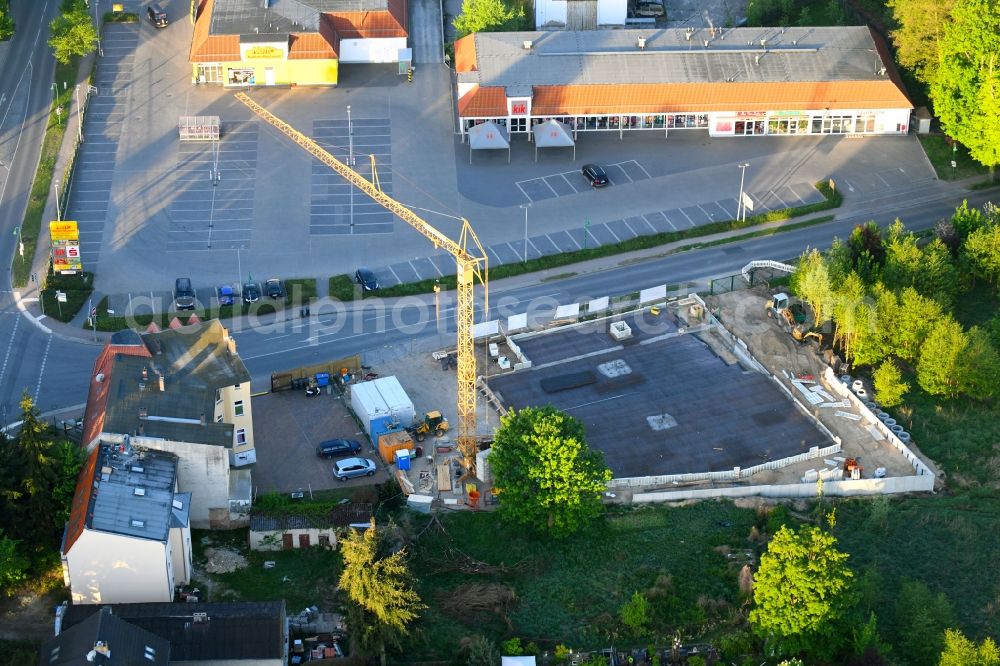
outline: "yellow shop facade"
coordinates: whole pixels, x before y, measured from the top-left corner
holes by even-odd
[[[332,86],[337,84],[340,62],[375,63],[397,62],[401,51],[406,48],[407,21],[405,0],[200,0],[196,6],[194,33],[190,55],[193,83],[221,85],[227,87],[314,85]]]

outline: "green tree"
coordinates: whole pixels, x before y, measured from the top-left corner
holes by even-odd
[[[946,629],[944,637],[944,649],[940,657],[939,666],[1000,666],[1000,649],[991,637],[987,637],[982,644],[978,645],[966,637],[960,630],[952,629]]]
[[[0,592],[7,592],[15,585],[23,581],[27,575],[27,570],[30,565],[30,561],[18,552],[18,541],[5,536],[2,529],[0,529]]]
[[[79,473],[85,458],[80,447],[70,441],[61,441],[52,446],[50,452],[50,459],[55,469],[55,475],[51,492],[54,503],[53,522],[56,530],[61,531],[68,520]]]
[[[860,337],[856,342],[853,349],[855,365],[875,365],[884,359],[894,354],[896,345],[895,334],[899,309],[899,301],[895,292],[881,283],[877,283],[873,288],[870,303],[874,320],[874,329],[867,335]]]
[[[512,637],[502,643],[502,651],[504,656],[520,656],[524,655],[524,649],[520,637]]]
[[[904,381],[898,367],[894,361],[886,359],[882,362],[873,374],[873,381],[876,399],[885,407],[891,407],[900,404],[910,387],[908,383]]]
[[[8,0],[0,0],[0,41],[6,40],[13,36],[15,27],[12,17],[11,18]]]
[[[965,240],[963,250],[976,274],[995,285],[1000,285],[1000,224],[987,224],[971,232]]]
[[[929,394],[951,398],[956,397],[960,391],[958,372],[961,357],[968,344],[966,333],[958,323],[949,316],[939,319],[929,333],[921,349],[917,367],[917,382]]]
[[[973,327],[966,334],[967,344],[958,356],[957,370],[958,378],[958,390],[963,394],[975,399],[984,400],[994,397],[1000,388],[1000,353],[993,345],[988,332],[978,327]]]
[[[590,450],[585,443],[583,424],[578,420],[547,406],[513,411],[501,418],[501,424],[495,435],[489,458],[495,488],[500,491],[500,514],[507,520],[545,532],[556,538],[567,537],[601,513],[601,495],[613,475],[606,466],[601,452]]]
[[[885,259],[885,250],[879,226],[872,220],[862,225],[856,225],[848,239],[847,246],[850,252],[851,265],[863,280],[865,284],[872,284],[879,279]]]
[[[931,80],[938,64],[938,49],[945,25],[950,19],[950,11],[956,0],[888,0],[887,5],[891,9],[898,28],[890,33],[896,49],[896,56],[899,63],[914,72],[917,78],[926,84]]]
[[[851,585],[853,574],[846,564],[848,555],[837,550],[835,537],[815,527],[804,526],[797,532],[783,526],[773,537],[761,559],[754,583],[754,604],[749,617],[752,628],[778,655],[794,655],[804,651],[820,659],[830,657],[841,645],[842,621],[855,603]]]
[[[756,27],[769,26],[792,26],[800,15],[794,0],[750,0],[747,7],[747,25]]]
[[[938,303],[919,294],[915,289],[905,288],[899,295],[898,307],[896,311],[896,323],[889,328],[891,352],[908,363],[916,363],[923,345],[934,326],[944,315],[941,307]]]
[[[967,200],[963,200],[962,206],[957,207],[951,219],[952,225],[960,240],[963,241],[974,231],[986,225],[990,222],[990,218],[977,208],[969,208]]]
[[[833,291],[827,262],[823,255],[816,249],[811,249],[803,253],[790,280],[791,291],[808,304],[813,312],[815,326],[821,326],[829,315],[833,299]]]
[[[867,297],[865,284],[857,273],[851,272],[835,291],[832,314],[836,326],[834,339],[843,349],[845,358],[853,360],[854,344],[865,345],[868,338],[877,334],[874,305]]]
[[[380,541],[374,523],[364,531],[351,530],[341,542],[343,568],[339,581],[340,589],[345,592],[354,610],[351,628],[362,647],[378,654],[382,666],[386,665],[386,650],[389,645],[399,646],[399,638],[408,634],[410,625],[426,607],[409,583],[412,579],[407,567],[405,549],[384,556],[380,552]]]
[[[951,310],[958,294],[961,283],[959,274],[953,262],[951,253],[945,243],[938,239],[934,239],[923,247],[921,253],[922,269],[916,276],[915,287],[921,294],[940,303],[945,310]]]
[[[453,21],[453,25],[456,29],[459,38],[476,32],[499,31],[517,29],[524,18],[524,8],[519,5],[511,6],[502,0],[463,0],[461,13]]]
[[[951,12],[952,20],[943,24],[943,33],[939,42],[939,59],[936,72],[930,79],[930,96],[942,127],[946,133],[966,146],[974,159],[990,169],[992,175],[1000,159],[1000,48],[1000,2],[996,0],[956,0]]]
[[[922,583],[917,581],[904,581],[899,589],[894,611],[894,654],[898,655],[900,663],[912,666],[932,666],[937,664],[939,656],[944,648],[944,632],[946,628],[955,624],[952,607],[943,593],[935,594]]]
[[[85,12],[73,11],[53,20],[50,25],[50,37],[48,43],[52,47],[56,60],[64,64],[68,64],[73,56],[83,56],[93,52],[98,41],[98,35],[89,15]]]
[[[468,645],[468,655],[466,661],[466,666],[496,666],[500,661],[501,656],[497,650],[495,644],[485,636],[477,635],[471,639]]]
[[[631,631],[633,636],[640,637],[645,636],[648,632],[650,620],[649,615],[649,605],[645,595],[638,591],[633,593],[632,597],[622,607],[619,612],[620,619],[625,626]]]
[[[901,221],[897,219],[887,230],[885,245],[885,262],[883,274],[883,281],[889,287],[897,290],[907,287],[916,287],[918,277],[922,269],[922,253],[914,234],[905,229]]]

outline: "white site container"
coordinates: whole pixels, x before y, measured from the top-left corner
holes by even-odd
[[[372,422],[390,416],[390,409],[372,380],[351,385],[350,391],[351,397],[351,406],[354,412],[361,422],[366,433],[371,435]]]
[[[365,382],[371,384],[376,388],[388,410],[398,421],[404,427],[412,425],[415,415],[414,405],[395,376],[387,377],[379,378],[371,382]]]

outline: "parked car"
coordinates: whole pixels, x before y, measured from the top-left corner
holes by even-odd
[[[285,289],[282,280],[275,278],[270,278],[265,283],[264,288],[264,292],[269,298],[276,299],[281,299],[285,297]]]
[[[334,465],[333,470],[333,475],[341,481],[362,476],[374,476],[376,469],[376,465],[372,460],[365,458],[353,457],[337,461]]]
[[[606,173],[602,167],[594,164],[587,164],[582,167],[582,173],[587,180],[589,181],[592,187],[601,187],[606,186],[610,182]]]
[[[229,306],[233,305],[235,301],[236,293],[232,286],[227,285],[223,285],[218,287],[217,293],[220,306]]]
[[[195,310],[195,293],[192,286],[190,278],[184,277],[180,277],[175,279],[174,302],[174,306],[176,310]]]
[[[650,17],[657,18],[664,17],[666,14],[664,6],[659,2],[643,0],[636,3],[634,14],[637,17]]]
[[[315,447],[317,456],[325,458],[329,458],[360,453],[362,449],[361,445],[358,441],[338,438],[323,441]]]
[[[355,272],[355,281],[363,287],[364,291],[374,291],[380,288],[376,277],[373,272],[369,269],[361,267]]]
[[[151,23],[158,28],[165,28],[169,24],[167,14],[157,3],[152,3],[147,8],[147,15]]]
[[[243,285],[242,294],[243,302],[247,304],[251,304],[259,301],[261,294],[260,285],[255,282],[248,282]]]

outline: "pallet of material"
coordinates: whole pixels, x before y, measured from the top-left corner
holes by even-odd
[[[803,396],[811,405],[816,405],[823,402],[823,398],[816,393],[806,388],[800,380],[792,380],[791,383]]]
[[[437,484],[439,492],[444,492],[451,491],[453,488],[450,470],[450,464],[445,463],[437,465]]]
[[[415,489],[412,483],[408,478],[403,470],[396,470],[395,475],[402,491],[407,496],[415,492]]]

